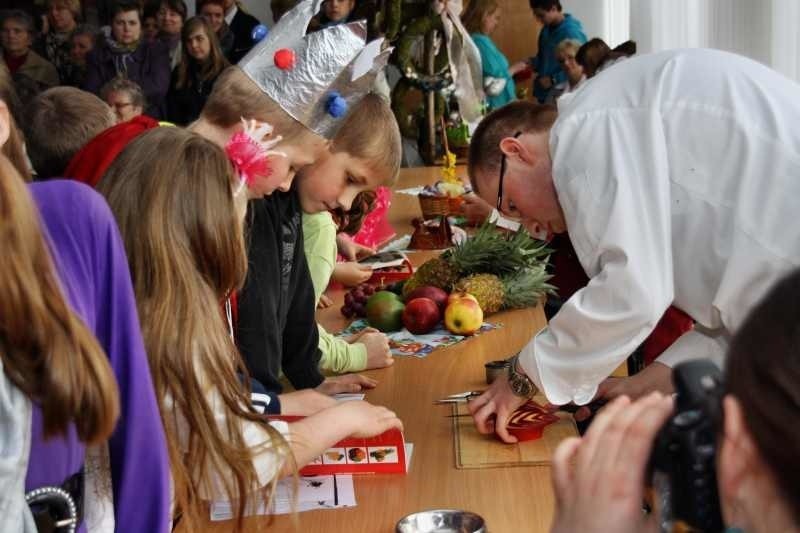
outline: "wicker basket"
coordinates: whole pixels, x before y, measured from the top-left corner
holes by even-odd
[[[433,219],[439,216],[457,215],[461,215],[461,206],[464,200],[460,197],[450,197],[445,195],[441,196],[434,196],[418,195],[419,200],[422,213],[424,219]]]

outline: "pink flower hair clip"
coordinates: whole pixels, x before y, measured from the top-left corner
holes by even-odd
[[[262,140],[273,132],[273,128],[270,124],[259,122],[253,119],[246,120],[242,117],[243,130],[235,133],[226,145],[225,152],[233,164],[240,178],[240,184],[234,194],[239,194],[246,184],[248,187],[257,176],[269,176],[272,172],[268,157],[273,156],[281,156],[286,157],[286,153],[270,149],[282,140],[281,135],[267,141]]]

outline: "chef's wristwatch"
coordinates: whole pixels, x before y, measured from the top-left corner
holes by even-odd
[[[518,359],[518,354],[510,359],[510,363],[508,373],[508,379],[512,392],[519,397],[532,398],[538,391],[536,386],[529,377],[524,374],[517,372],[516,367]]]

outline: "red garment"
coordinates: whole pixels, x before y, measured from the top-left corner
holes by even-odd
[[[144,115],[140,115],[127,122],[121,123],[105,130],[99,134],[88,143],[73,157],[64,173],[64,177],[79,181],[95,187],[111,164],[126,146],[130,142],[140,134],[148,130],[159,126],[158,121]]]
[[[26,62],[28,55],[27,53],[21,56],[15,57],[11,56],[4,52],[4,59],[7,67],[9,71],[12,75],[16,73],[19,68]]]
[[[588,283],[589,279],[577,258],[576,253],[567,234],[556,235],[548,244],[555,251],[552,257],[553,277],[549,282],[557,288],[559,297],[565,301]],[[641,346],[645,361],[648,366],[681,336],[693,328],[693,320],[685,313],[677,308],[670,306],[666,311],[654,329]]]

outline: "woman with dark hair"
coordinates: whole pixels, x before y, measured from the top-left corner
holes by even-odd
[[[132,0],[120,0],[113,9],[111,34],[89,54],[87,62],[87,78],[84,86],[85,90],[99,95],[100,89],[109,81],[116,77],[124,77],[138,84],[142,89],[148,104],[144,114],[158,119],[166,117],[166,94],[169,88],[170,68],[168,51],[161,42],[147,43],[142,39],[141,12],[138,1]]]
[[[187,17],[187,7],[183,0],[162,0],[156,15],[157,19],[159,32],[158,36],[161,41],[169,50],[170,64],[170,68],[173,69],[177,66],[181,59],[181,47],[182,43],[181,36],[182,29]]]
[[[626,41],[612,50],[604,40],[597,38],[593,38],[581,46],[575,55],[575,60],[583,69],[586,78],[591,78],[599,72],[619,61],[636,53],[636,43],[633,41]]]
[[[716,477],[722,516],[726,525],[751,533],[800,532],[800,433],[797,429],[800,419],[800,271],[796,271],[777,283],[752,311],[734,336],[727,357],[724,399],[716,449]],[[582,439],[573,438],[563,442],[554,453],[553,480],[558,508],[552,529],[554,533],[581,531],[587,533],[611,531],[622,533],[645,531],[655,524],[657,516],[644,515],[641,511],[648,460],[656,434],[673,411],[672,398],[654,394],[632,403],[626,396],[618,398],[599,413]]]
[[[182,59],[174,71],[168,97],[168,116],[171,121],[179,125],[186,125],[197,119],[219,75],[229,64],[223,54],[214,31],[204,17],[193,17],[185,23],[182,33]]]

